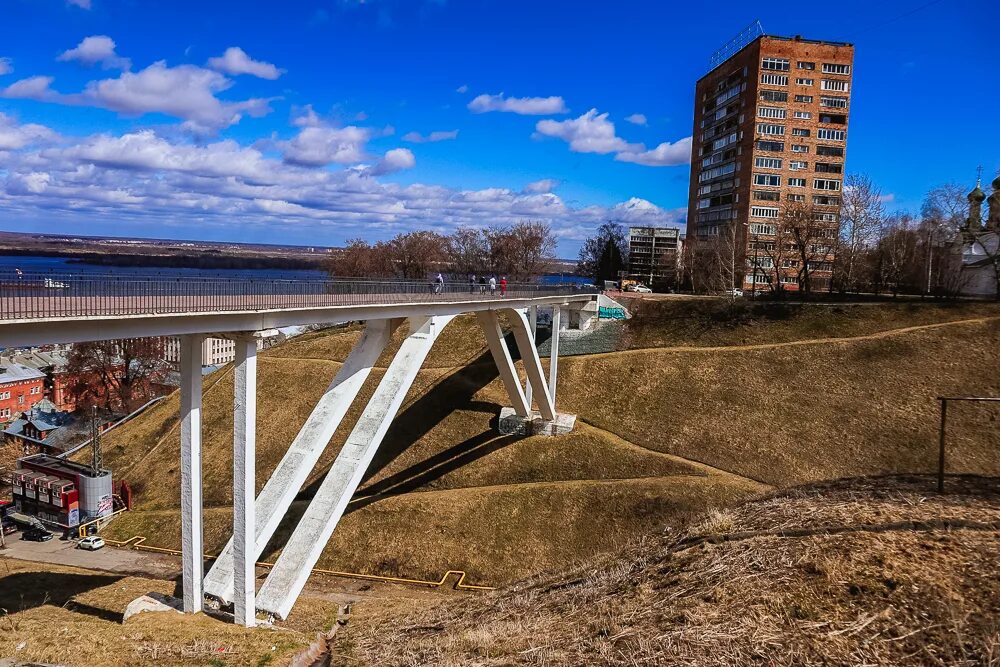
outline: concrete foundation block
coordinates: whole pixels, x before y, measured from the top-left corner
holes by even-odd
[[[528,417],[518,416],[513,407],[503,407],[500,414],[498,431],[503,435],[520,435],[524,436],[537,435],[549,436],[569,434],[573,429],[576,421],[576,415],[557,412],[555,420],[545,420],[538,411],[532,411]]]
[[[139,597],[129,603],[124,612],[123,617],[123,622],[138,614],[146,612],[166,612],[182,614],[183,604],[181,600],[168,596],[153,592]]]

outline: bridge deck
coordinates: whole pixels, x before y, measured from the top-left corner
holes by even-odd
[[[448,283],[440,285],[419,281],[319,280],[287,280],[262,278],[170,277],[80,274],[22,274],[0,276],[0,347],[109,338],[253,330],[291,325],[383,317],[406,317],[418,313],[454,313],[542,303],[590,300],[597,291],[574,285],[509,284],[505,293],[476,284]]]

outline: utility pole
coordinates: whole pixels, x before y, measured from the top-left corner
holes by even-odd
[[[93,405],[92,410],[91,430],[92,460],[91,462],[92,474],[95,477],[100,476],[103,465],[100,438],[100,430],[97,413],[97,407]]]

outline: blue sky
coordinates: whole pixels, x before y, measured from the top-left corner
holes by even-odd
[[[758,17],[768,33],[847,41],[857,45],[847,171],[868,173],[881,185],[892,208],[916,211],[926,190],[947,180],[972,184],[978,164],[990,178],[1000,167],[1000,101],[995,48],[1000,6],[988,0],[842,1],[835,10],[814,2],[791,6],[721,2],[710,11],[663,2],[522,2],[518,0],[294,0],[284,3],[106,0],[0,0],[0,228],[16,230],[335,245],[353,237],[384,238],[408,229],[438,229],[529,219],[549,220],[560,237],[560,255],[573,256],[582,240],[604,219],[654,223],[684,222],[694,83],[706,70],[710,53]]]

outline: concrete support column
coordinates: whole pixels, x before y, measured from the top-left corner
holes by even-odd
[[[538,308],[536,304],[528,307],[529,330],[533,344],[537,346],[537,340],[536,336],[537,330],[537,318]],[[533,391],[530,381],[526,383],[525,392],[526,401],[529,408],[530,409],[532,405]]]
[[[253,628],[255,624],[255,505],[256,391],[257,383],[257,339],[253,336],[236,336],[234,388],[234,446],[233,457],[234,469],[233,510],[234,616],[235,624]]]
[[[505,313],[511,324],[512,330],[526,373],[529,385],[533,387],[534,394],[540,415],[543,419],[551,421],[556,418],[555,407],[545,381],[538,353],[530,334],[527,320],[522,310],[506,309]]]
[[[183,610],[187,613],[196,613],[202,611],[204,602],[203,594],[204,556],[202,517],[202,421],[201,416],[202,402],[201,347],[205,336],[197,334],[181,336],[180,347],[181,442],[181,505]]]
[[[552,331],[550,344],[549,392],[554,405],[556,400],[557,375],[558,373],[559,337],[561,321],[561,309],[559,305],[554,305],[552,317]]]
[[[528,417],[530,413],[529,403],[525,399],[525,394],[501,329],[496,311],[489,310],[476,312],[478,321],[484,332],[488,345],[504,386],[511,401],[515,414],[521,417]]]

